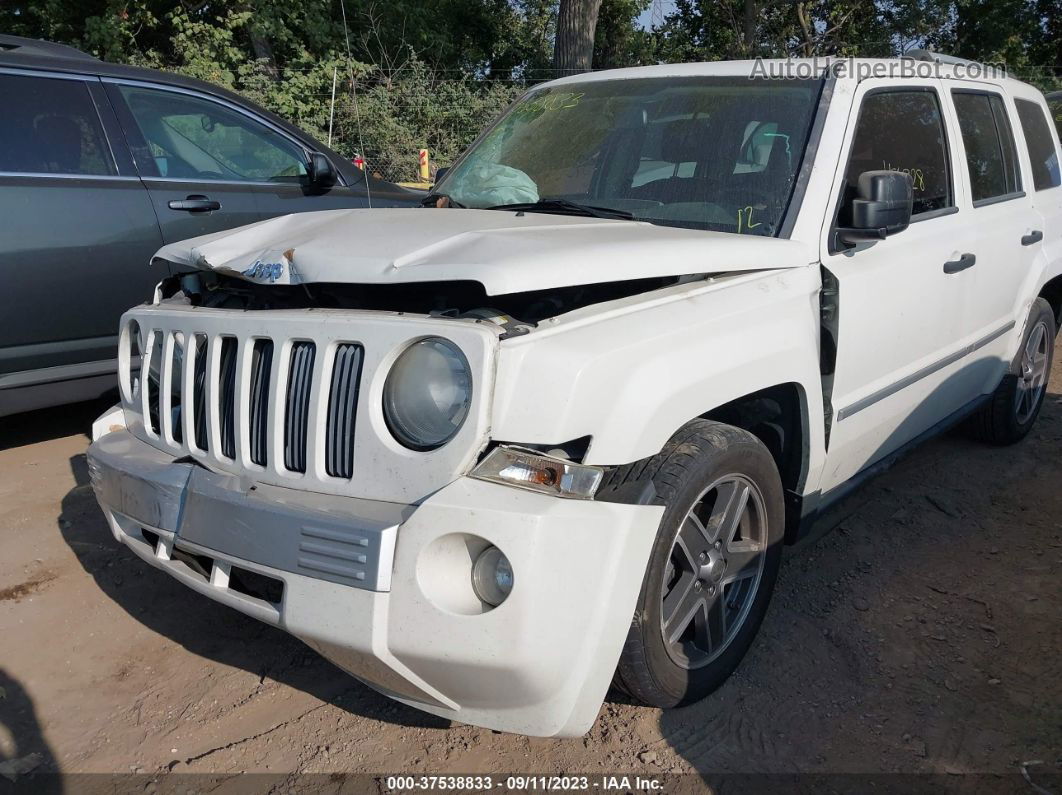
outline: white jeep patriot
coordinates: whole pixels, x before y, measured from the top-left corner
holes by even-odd
[[[793,61],[668,65],[574,76],[534,87],[482,136],[438,183],[423,209],[338,210],[287,216],[167,246],[156,255],[171,271],[149,303],[129,311],[121,321],[120,404],[97,421],[89,457],[93,486],[116,540],[197,592],[292,633],[351,674],[399,701],[467,723],[534,735],[577,735],[590,728],[612,681],[639,702],[667,708],[700,699],[722,683],[746,653],[767,609],[783,549],[827,505],[912,444],[961,420],[988,444],[1010,444],[1026,436],[1042,406],[1062,304],[1062,206],[1058,138],[1038,90],[943,58],[797,63],[805,76],[755,75]]]

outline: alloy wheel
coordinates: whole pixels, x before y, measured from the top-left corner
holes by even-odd
[[[743,625],[756,596],[762,576],[768,537],[764,499],[758,486],[743,475],[731,474],[718,479],[702,492],[680,525],[669,557],[661,593],[661,633],[669,655],[676,664],[685,669],[700,668],[712,662],[727,648]]]
[[[1046,384],[1049,340],[1049,333],[1046,323],[1041,320],[1032,330],[1023,350],[1015,399],[1015,412],[1018,423],[1023,426],[1034,413],[1038,405]]]

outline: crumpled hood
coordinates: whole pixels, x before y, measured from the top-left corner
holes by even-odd
[[[690,274],[763,270],[806,266],[810,260],[805,247],[796,241],[657,226],[643,222],[489,210],[399,208],[334,210],[289,215],[164,246],[155,257],[180,266],[217,271],[263,284],[340,283],[392,284],[416,282],[468,280],[481,283],[489,296],[577,285]]]

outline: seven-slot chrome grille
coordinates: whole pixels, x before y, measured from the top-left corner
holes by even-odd
[[[386,313],[320,309],[239,311],[176,305],[159,304],[135,308],[124,316],[120,332],[119,373],[127,426],[136,438],[177,458],[190,457],[212,470],[241,476],[233,487],[246,488],[256,482],[346,496],[406,503],[416,502],[469,471],[488,436],[489,386],[499,329],[488,323]],[[443,336],[461,347],[472,366],[474,385],[470,416],[453,440],[437,450],[422,452],[406,449],[391,436],[382,415],[382,387],[393,362],[411,343],[429,336]],[[132,366],[143,353],[140,375]]]
[[[282,371],[273,369],[275,340],[253,337],[243,346],[237,336],[222,334],[212,338],[202,333],[138,328],[136,333],[147,340],[142,372],[147,373],[146,388],[140,387],[147,427],[151,434],[183,446],[186,427],[195,443],[188,449],[209,454],[215,442],[222,458],[237,460],[238,439],[246,438],[246,456],[252,464],[266,469],[270,464],[270,419],[282,424],[282,464],[289,473],[306,473],[307,465],[309,419],[318,351],[314,340],[286,340],[286,366]],[[363,348],[359,343],[341,342],[333,346],[325,432],[327,472],[330,477],[350,479],[354,470],[354,436]],[[216,436],[210,433],[212,416],[217,430]],[[274,383],[280,373],[286,374],[282,384]],[[192,377],[184,378],[186,368]]]

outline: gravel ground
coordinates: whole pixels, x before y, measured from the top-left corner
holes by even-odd
[[[1062,579],[1062,458],[1062,365],[1056,363],[1043,414],[1028,441],[1009,449],[986,448],[953,434],[925,445],[831,511],[816,538],[788,551],[774,602],[756,643],[737,674],[716,695],[692,707],[666,712],[633,706],[614,693],[585,738],[552,740],[507,735],[443,721],[396,704],[352,680],[296,640],[197,595],[143,564],[113,541],[91,493],[85,465],[86,430],[99,405],[64,407],[0,421],[0,764],[36,767],[18,780],[32,789],[43,771],[159,774],[174,770],[224,774],[250,770],[280,775],[268,785],[283,792],[299,773],[702,773],[995,773],[1033,793],[1020,772],[1056,791],[1062,771]]]

